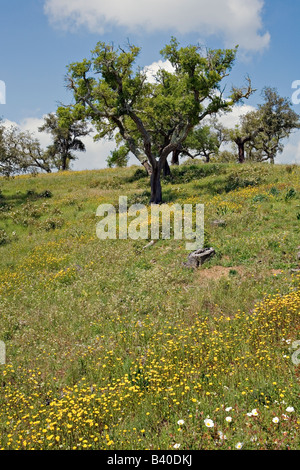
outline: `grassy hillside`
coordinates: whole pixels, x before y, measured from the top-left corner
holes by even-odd
[[[96,208],[104,202],[117,204],[119,195],[128,196],[129,203],[149,201],[149,181],[137,167],[34,176],[22,176],[9,180],[0,179],[0,340],[6,343],[7,361],[0,368],[0,449],[175,449],[236,449],[299,449],[299,366],[293,363],[291,345],[299,336],[300,293],[297,255],[300,243],[300,169],[296,166],[247,165],[183,165],[174,170],[174,179],[163,183],[164,202],[205,203],[206,244],[216,249],[216,255],[196,271],[182,266],[188,255],[183,240],[163,240],[144,250],[145,240],[99,240],[96,236]],[[224,224],[214,224],[220,218]]]

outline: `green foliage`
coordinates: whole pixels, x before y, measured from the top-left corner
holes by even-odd
[[[280,192],[278,189],[279,188],[276,188],[275,186],[270,189],[270,193],[271,195],[276,197],[279,196]]]
[[[30,132],[21,132],[18,128],[13,126],[7,129],[3,129],[0,122],[0,174],[8,177],[17,173],[35,173],[41,170],[49,173],[53,167],[51,157],[41,148],[40,143]]]
[[[284,146],[284,140],[289,137],[292,131],[300,127],[299,115],[293,111],[292,106],[289,99],[280,97],[275,89],[266,87],[263,91],[264,104],[259,104],[257,114],[260,120],[262,131],[257,134],[250,145],[250,157],[251,155],[251,149],[254,158],[258,161],[263,161],[268,160],[273,163],[278,153],[282,153]]]
[[[51,191],[46,189],[44,190],[40,193],[36,192],[35,190],[31,189],[26,192],[26,197],[30,198],[31,199],[45,198],[49,198],[53,197],[53,195]]]
[[[128,178],[128,182],[131,182],[138,181],[138,180],[146,178],[148,176],[144,169],[140,168],[136,169],[138,170],[135,170],[134,174]]]
[[[44,119],[44,124],[38,128],[40,132],[46,132],[51,134],[53,142],[47,149],[46,154],[51,161],[53,166],[59,170],[65,170],[69,169],[71,161],[77,159],[73,152],[76,151],[85,151],[85,144],[78,138],[88,135],[91,131],[84,120],[84,114],[82,106],[79,104],[72,107],[66,107],[60,106],[55,113],[48,114]]]
[[[253,199],[253,201],[254,203],[259,202],[263,202],[268,200],[268,197],[266,195],[262,194],[260,194],[256,195]]]
[[[197,46],[180,47],[176,39],[172,38],[170,42],[161,52],[163,58],[170,61],[174,69],[173,74],[162,69],[157,72],[154,83],[148,82],[145,70],[136,67],[135,63],[140,51],[138,47],[130,45],[124,50],[100,41],[92,53],[92,59],[71,64],[68,68],[68,84],[74,95],[76,106],[84,106],[85,117],[93,122],[97,132],[95,139],[109,138],[114,139],[121,147],[108,158],[108,163],[112,165],[125,164],[125,149],[133,153],[142,164],[149,169],[150,164],[153,170],[151,202],[161,203],[160,171],[164,166],[169,154],[174,151],[182,151],[185,140],[193,130],[205,117],[214,115],[220,110],[229,111],[233,105],[252,93],[250,80],[246,89],[233,88],[229,97],[225,98],[221,90],[221,83],[231,70],[235,60],[237,49],[215,50],[206,50]],[[215,138],[206,127],[202,136],[205,144],[215,151],[217,146]]]
[[[149,197],[150,195],[149,191],[143,191],[142,193],[136,194],[132,196],[128,199],[128,204],[130,205],[137,204],[141,204],[148,205],[149,201]]]
[[[284,139],[290,136],[291,132],[296,129],[300,128],[300,124],[299,115],[292,109],[292,105],[289,99],[280,97],[276,89],[269,87],[265,87],[262,92],[262,96],[264,100],[263,104],[259,104],[257,110],[248,113],[240,118],[240,124],[233,129],[227,130],[227,138],[238,145],[240,154],[239,157],[242,163],[241,156],[246,149],[246,156],[247,160],[260,162],[267,161],[274,163],[276,156],[284,150]]]
[[[219,152],[217,156],[214,158],[214,162],[216,160],[217,162],[224,163],[233,163],[237,161],[237,156],[233,152],[226,150],[222,150],[224,151]]]
[[[195,128],[189,135],[184,143],[184,147],[189,155],[191,151],[195,157],[199,156],[204,157],[205,161],[209,162],[211,157],[218,154],[221,143],[219,136],[217,132],[212,130],[211,126],[207,125]]]
[[[40,193],[38,195],[39,198],[52,198],[53,196],[52,192],[48,190],[45,190]]]
[[[129,157],[128,156],[129,150],[127,146],[121,146],[121,147],[110,152],[111,155],[106,159],[109,168],[116,167],[126,167],[128,162]]]
[[[0,246],[8,244],[11,241],[8,235],[5,230],[1,229],[0,230]]]
[[[285,196],[285,201],[287,202],[296,197],[297,196],[297,192],[294,188],[290,188],[287,192]]]
[[[50,218],[48,218],[41,222],[40,222],[38,226],[40,230],[50,231],[62,228],[64,224],[64,219],[60,217],[55,217],[57,218],[52,217]]]
[[[229,174],[226,180],[225,191],[228,192],[233,191],[237,189],[260,185],[266,178],[266,172],[259,168],[258,169],[254,167],[255,168],[248,168],[241,171],[237,171]]]
[[[192,164],[187,165],[182,165],[178,167],[172,167],[172,176],[166,177],[165,176],[164,181],[174,184],[183,183],[187,183],[194,180],[198,180],[206,177],[210,175],[216,175],[222,173],[222,167],[217,164],[212,164],[206,165],[202,164],[198,165]]]

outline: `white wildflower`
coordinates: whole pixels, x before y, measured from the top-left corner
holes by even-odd
[[[204,422],[206,426],[210,428],[213,427],[214,427],[214,422],[210,419],[205,419]]]
[[[286,410],[288,412],[294,412],[295,411],[293,407],[287,407]]]

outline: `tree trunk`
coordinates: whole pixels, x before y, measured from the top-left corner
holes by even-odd
[[[163,168],[163,175],[164,177],[171,176],[171,172],[170,167],[167,160],[166,160],[164,165]]]
[[[147,172],[150,177],[152,173],[152,168],[150,164],[146,161],[143,164],[143,165]]]
[[[67,165],[68,159],[67,155],[62,155],[61,160],[61,169],[62,171],[66,171],[67,169],[68,163]]]
[[[205,154],[205,163],[210,163],[210,155],[209,154]]]
[[[239,163],[244,163],[245,161],[245,157],[244,142],[239,142],[238,144],[237,142],[238,148],[238,155],[239,155],[238,157]]]
[[[160,168],[158,168],[158,166],[152,170],[151,179],[151,198],[150,203],[153,204],[161,204],[162,202],[162,194]]]
[[[171,165],[179,165],[179,156],[180,152],[179,150],[175,150],[172,152],[172,156]]]

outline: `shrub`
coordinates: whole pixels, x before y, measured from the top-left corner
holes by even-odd
[[[103,181],[101,181],[101,186],[100,184],[101,189],[118,189],[122,187],[124,182],[122,178],[118,177],[115,177],[111,178],[103,179]]]
[[[43,198],[52,198],[53,196],[54,195],[50,192],[52,191],[46,190],[44,191],[38,195],[38,197]]]
[[[5,230],[4,229],[0,229],[0,246],[10,243],[10,240]]]
[[[225,191],[230,192],[240,188],[245,188],[251,186],[257,186],[263,183],[265,179],[266,174],[259,169],[253,168],[231,173],[227,178],[225,186]]]
[[[182,165],[171,169],[173,175],[163,178],[164,181],[174,184],[187,183],[194,180],[198,180],[206,177],[212,175],[220,174],[223,170],[221,165],[215,164],[198,164],[200,165],[192,164],[185,164],[187,165]]]
[[[130,177],[126,180],[130,183],[131,182],[137,181],[144,178],[148,177],[147,172],[142,168],[138,168],[131,177]]]
[[[276,187],[272,187],[270,190],[270,194],[273,196],[277,196],[281,193],[280,192]]]
[[[11,209],[9,205],[3,200],[0,197],[0,212],[5,212],[10,210]]]
[[[255,196],[252,200],[254,203],[259,202],[263,202],[268,200],[268,197],[267,196],[262,194],[259,194]]]
[[[287,202],[296,197],[297,193],[295,189],[293,188],[292,188],[288,190],[285,196],[285,201]]]
[[[39,224],[39,228],[43,230],[48,231],[57,229],[61,228],[64,224],[64,219],[58,217],[56,218],[49,218],[45,220]]]
[[[50,190],[45,190],[40,193],[37,193],[36,190],[28,190],[26,193],[26,197],[29,198],[33,199],[44,198],[49,198],[53,197],[53,195]]]
[[[38,196],[37,192],[34,190],[28,190],[26,193],[26,197],[33,198],[37,198]]]
[[[132,196],[128,198],[128,204],[130,205],[137,204],[141,204],[148,205],[151,197],[151,195],[149,191],[148,191],[141,192],[143,193],[132,195]]]

